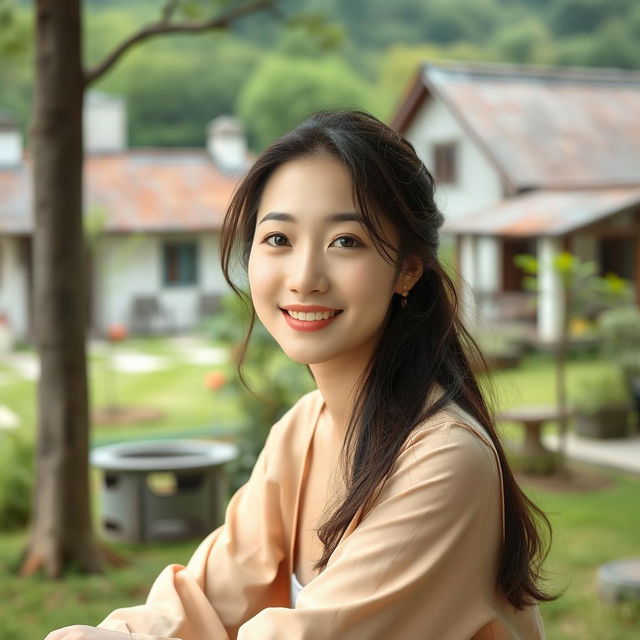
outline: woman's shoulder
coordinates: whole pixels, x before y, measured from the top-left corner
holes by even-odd
[[[458,468],[467,479],[474,474],[479,475],[489,475],[501,478],[500,462],[496,448],[487,430],[479,421],[455,404],[451,404],[430,417],[412,431],[402,449],[398,458],[398,465],[419,465],[420,461],[429,459],[430,465],[423,466],[427,470],[431,469],[435,458],[442,460],[449,468]]]
[[[414,430],[415,434],[421,433],[425,436],[431,432],[449,433],[463,438],[468,437],[478,440],[495,452],[495,446],[485,426],[483,425],[473,416],[456,404],[450,403],[443,409],[431,416]]]

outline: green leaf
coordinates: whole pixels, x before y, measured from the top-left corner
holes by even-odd
[[[536,275],[538,272],[539,265],[536,257],[532,255],[528,254],[522,254],[515,256],[514,261],[515,265],[521,269],[526,273],[532,275]]]
[[[561,275],[566,276],[570,275],[574,272],[576,265],[576,259],[571,253],[567,252],[562,252],[556,256],[553,262],[554,267]]]

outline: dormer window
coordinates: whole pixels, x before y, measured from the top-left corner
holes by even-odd
[[[449,143],[441,143],[433,145],[434,177],[437,184],[452,184],[457,182],[457,142],[451,142]]]

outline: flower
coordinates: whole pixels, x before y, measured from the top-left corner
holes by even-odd
[[[127,336],[127,329],[124,325],[120,324],[115,324],[108,327],[107,333],[107,337],[110,341],[114,342],[118,342],[124,340]]]
[[[205,374],[204,384],[206,388],[215,391],[223,387],[226,383],[226,377],[222,372],[218,371],[212,371]]]

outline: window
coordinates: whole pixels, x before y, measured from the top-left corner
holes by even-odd
[[[436,183],[445,184],[455,183],[457,179],[457,168],[456,164],[457,148],[457,143],[444,143],[433,145],[434,169],[434,176]]]
[[[608,273],[613,273],[622,278],[632,281],[635,279],[636,247],[636,243],[634,238],[618,236],[601,238],[600,243],[600,263],[601,275],[605,275]]]
[[[195,241],[166,242],[163,249],[163,264],[164,284],[167,286],[180,286],[197,284],[198,279],[197,258],[197,245]]]

